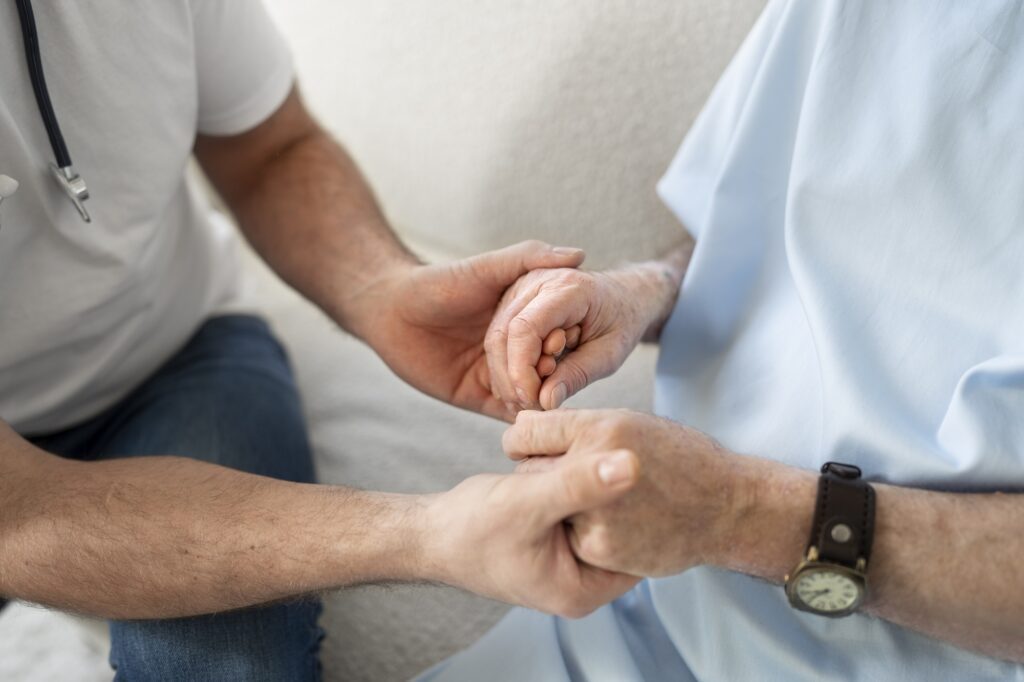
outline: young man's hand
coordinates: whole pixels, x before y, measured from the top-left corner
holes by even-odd
[[[359,295],[360,323],[356,330],[376,351],[397,375],[419,390],[457,406],[507,420],[514,416],[514,405],[506,404],[492,388],[484,347],[485,335],[505,290],[530,270],[549,268],[574,268],[582,264],[585,254],[580,249],[553,247],[540,241],[527,241],[506,248],[448,264],[434,265],[407,265],[380,278]]]
[[[492,598],[571,618],[581,617],[624,593],[636,584],[638,578],[593,567],[578,559],[572,550],[564,519],[614,503],[636,483],[637,467],[633,453],[592,452],[552,471],[524,474],[475,476],[431,500],[424,517],[426,525],[423,557],[427,557],[423,577],[455,585]]]

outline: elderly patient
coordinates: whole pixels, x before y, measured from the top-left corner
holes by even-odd
[[[494,387],[525,410],[503,439],[506,451],[525,471],[556,470],[599,452],[617,452],[640,471],[640,483],[621,500],[571,518],[573,551],[589,565],[656,578],[578,622],[516,610],[472,648],[427,674],[436,680],[1024,680],[1024,355],[1024,143],[1020,133],[1024,97],[1024,13],[1019,2],[826,3],[809,0],[770,4],[718,86],[658,189],[696,241],[656,262],[605,272],[551,270],[528,273],[507,293],[490,331],[488,350]],[[566,397],[615,370],[642,337],[660,341],[655,417],[626,412],[557,410]]]

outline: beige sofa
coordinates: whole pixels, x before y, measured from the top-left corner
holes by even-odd
[[[420,253],[435,260],[459,257],[533,237],[587,248],[590,268],[651,256],[678,237],[680,227],[655,198],[654,186],[714,82],[762,6],[764,0],[578,0],[571,2],[472,0],[372,0],[266,0],[292,42],[307,101],[359,160],[397,229]],[[500,450],[502,424],[436,403],[401,384],[368,349],[354,342],[252,260],[255,294],[289,348],[302,390],[322,480],[393,491],[439,491],[478,471],[508,469]],[[449,589],[405,586],[359,588],[329,596],[322,623],[329,633],[322,656],[327,680],[402,680],[470,643],[502,615],[506,607]],[[0,617],[0,679],[109,680],[101,640],[87,638],[64,618],[16,604]],[[633,355],[618,375],[585,391],[573,404],[649,409],[655,351],[645,347]]]

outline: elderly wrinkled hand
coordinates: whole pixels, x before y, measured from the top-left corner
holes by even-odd
[[[393,273],[386,273],[354,295],[360,300],[365,322],[362,335],[396,374],[419,390],[457,406],[511,421],[514,413],[492,389],[484,345],[486,330],[497,312],[504,292],[527,272],[544,268],[572,268],[582,264],[585,254],[579,249],[555,247],[539,241],[527,241],[506,248],[447,264],[404,266]]]
[[[606,272],[593,272],[562,268],[536,270],[521,277],[505,294],[489,327],[485,342],[491,387],[497,399],[518,409],[554,409],[590,383],[614,373],[641,339],[664,305],[647,291],[650,287],[639,272],[631,269]]]
[[[726,450],[703,433],[662,418],[621,410],[559,410],[546,412],[524,411],[506,432],[502,443],[509,457],[520,462],[518,470],[524,472],[544,471],[572,465],[579,458],[593,457],[595,453],[619,452],[639,469],[639,481],[626,495],[607,505],[580,512],[571,518],[570,542],[576,555],[587,564],[634,575],[661,576],[678,573],[698,564],[715,563],[726,550],[744,509],[745,492],[735,475],[740,456]]]

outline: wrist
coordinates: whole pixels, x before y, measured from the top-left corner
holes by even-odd
[[[453,524],[447,515],[451,510],[452,502],[446,492],[420,496],[423,503],[416,518],[416,533],[418,540],[415,561],[418,580],[455,586],[460,586],[457,577],[452,571],[459,557],[454,556],[452,535]]]
[[[799,560],[805,549],[814,511],[818,479],[813,473],[768,460],[736,455],[737,461],[729,469],[730,480],[728,484],[730,503],[726,521],[708,561],[712,565],[758,577],[781,584],[785,576]]]
[[[379,343],[377,339],[385,335],[395,313],[396,301],[402,294],[403,285],[422,264],[413,257],[397,256],[392,260],[365,269],[365,275],[355,282],[351,282],[333,298],[333,302],[326,311],[341,327],[373,347]]]
[[[693,249],[693,241],[688,242],[672,250],[663,258],[636,264],[610,273],[627,287],[634,301],[643,301],[647,304],[639,321],[640,329],[638,336],[640,340],[651,342],[657,341],[662,328],[673,310]]]
[[[657,272],[662,294],[659,299],[661,306],[655,319],[645,332],[644,340],[650,342],[657,342],[663,328],[674,308],[682,287],[682,282],[689,265],[695,245],[694,241],[688,238],[684,243],[673,249],[661,259],[652,263]]]
[[[657,325],[666,308],[670,309],[674,299],[664,281],[664,275],[653,262],[634,264],[602,273],[611,283],[611,287],[617,290],[610,298],[621,301],[622,314],[629,322],[622,327],[629,330],[635,344],[645,339],[651,327]]]
[[[354,530],[351,524],[331,524],[342,531],[333,543],[340,574],[349,577],[338,584],[385,582],[414,582],[430,579],[426,552],[429,533],[423,521],[424,511],[430,504],[430,495],[409,495],[346,490],[346,494],[362,498],[356,505],[345,504],[346,509],[359,508],[366,517]],[[364,546],[362,571],[353,565],[354,548]]]

